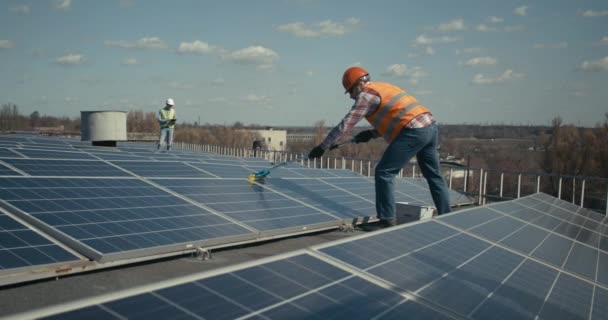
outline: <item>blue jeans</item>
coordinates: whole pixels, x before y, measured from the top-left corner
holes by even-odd
[[[432,197],[439,214],[450,213],[450,206],[448,188],[441,174],[439,156],[437,151],[438,139],[438,130],[435,124],[424,128],[403,128],[397,137],[390,143],[376,167],[375,172],[376,210],[378,219],[392,220],[396,218],[396,205],[394,195],[394,178],[405,165],[415,156],[421,171],[428,183]]]
[[[157,149],[161,149],[162,144],[166,142],[166,149],[171,151],[173,139],[174,133],[174,128],[161,128],[160,133],[160,137]]]

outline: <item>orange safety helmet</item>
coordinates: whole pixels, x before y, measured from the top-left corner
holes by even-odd
[[[342,83],[345,90],[346,90],[345,93],[348,93],[360,78],[369,74],[366,70],[360,67],[354,66],[356,67],[351,67],[346,70],[343,75],[342,79]]]

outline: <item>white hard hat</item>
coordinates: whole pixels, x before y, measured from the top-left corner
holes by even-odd
[[[174,102],[172,98],[168,98],[166,101],[166,105],[169,105],[174,106]]]

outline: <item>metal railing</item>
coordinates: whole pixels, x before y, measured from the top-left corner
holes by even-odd
[[[505,170],[469,167],[457,167],[442,165],[442,172],[450,189],[463,193],[474,198],[477,205],[483,205],[489,202],[517,199],[524,196],[539,192],[543,192],[574,204],[608,215],[608,178],[591,177]],[[265,159],[271,162],[293,161],[305,155],[301,154],[280,151],[258,150],[243,148],[236,148],[213,145],[203,145],[179,142],[174,144],[175,149],[199,152],[205,152],[238,157],[252,157]],[[374,169],[377,161],[352,158],[327,156],[316,159],[299,161],[304,167],[315,168],[342,169],[353,171],[363,176],[370,177],[374,175]],[[411,162],[400,171],[399,177],[409,177],[418,178],[422,176],[415,162]]]

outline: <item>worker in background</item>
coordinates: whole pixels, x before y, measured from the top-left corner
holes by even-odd
[[[174,102],[172,98],[166,100],[165,107],[159,110],[158,115],[158,121],[160,125],[160,137],[157,149],[160,150],[163,143],[166,143],[166,150],[171,150],[173,141],[174,133],[175,122],[176,122],[174,106]]]
[[[439,156],[437,151],[438,141],[438,131],[435,120],[430,111],[413,97],[400,88],[388,83],[370,81],[369,73],[361,67],[351,67],[344,72],[342,82],[345,90],[355,102],[351,109],[337,126],[331,130],[323,142],[310,151],[309,158],[319,158],[342,136],[349,132],[363,117],[375,128],[361,132],[353,138],[356,143],[367,142],[373,138],[383,137],[389,144],[375,169],[376,213],[380,223],[370,226],[372,230],[396,225],[396,205],[394,197],[394,177],[415,155],[421,171],[428,182],[433,200],[439,214],[450,213],[449,194],[446,184],[441,174]]]

